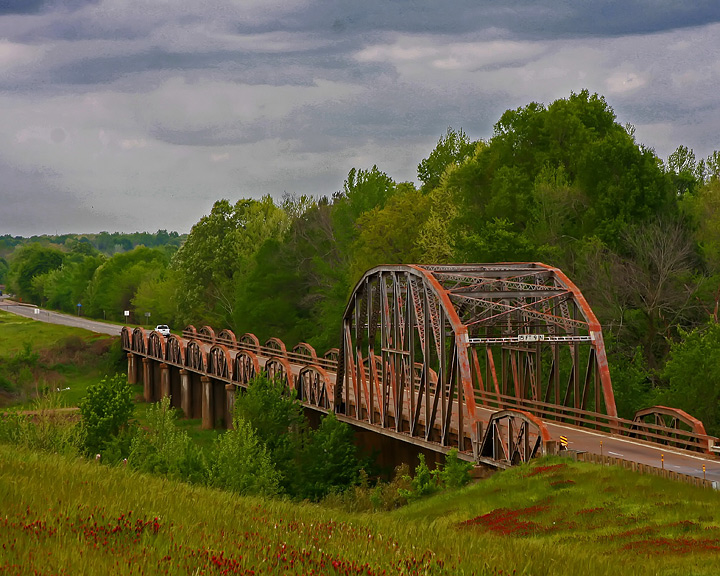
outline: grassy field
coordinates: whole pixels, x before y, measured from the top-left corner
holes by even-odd
[[[105,375],[118,369],[114,364],[118,351],[111,348],[117,339],[85,330],[37,321],[0,311],[0,375],[6,374],[6,386],[0,406],[20,403],[26,407],[30,405],[34,396],[48,390],[61,390],[61,404],[74,407],[84,395],[88,385]],[[29,352],[36,358],[32,361],[24,363],[25,371],[14,374],[12,367],[13,359]],[[7,380],[14,385],[9,387]]]
[[[0,574],[271,574],[578,575],[720,575],[720,493],[615,468],[548,459],[504,472],[456,492],[438,495],[389,513],[351,514],[324,506],[235,497],[231,494],[142,475],[123,467],[116,468],[0,445]],[[112,356],[106,337],[0,313],[0,366],[22,352],[29,341],[38,355],[38,375],[62,380],[64,404],[75,405],[89,385],[109,370]],[[210,444],[217,432],[200,432],[197,421],[177,421],[201,443]],[[135,416],[142,423],[148,404],[138,404]]]
[[[511,574],[554,575],[712,575],[720,573],[720,494],[626,471],[553,459],[506,471],[457,492],[442,494],[390,513],[350,514],[315,505],[235,497],[230,494],[140,475],[125,468],[113,468],[0,446],[0,574],[359,574],[490,575]]]

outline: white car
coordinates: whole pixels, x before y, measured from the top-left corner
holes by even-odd
[[[170,335],[170,329],[168,325],[157,325],[155,331],[167,337]]]

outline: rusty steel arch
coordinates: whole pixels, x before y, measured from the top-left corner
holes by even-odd
[[[710,453],[710,439],[707,435],[704,425],[701,421],[680,409],[662,406],[654,406],[636,412],[631,429],[630,436],[650,441]]]
[[[337,363],[339,359],[340,351],[339,353],[339,348],[331,348],[324,354],[323,358],[328,361],[333,363]]]
[[[195,371],[204,372],[206,364],[205,357],[201,343],[194,340],[192,340],[187,343],[186,348],[185,366]]]
[[[286,347],[283,341],[275,337],[273,337],[268,339],[265,343],[264,347],[273,353],[273,355],[281,356],[287,359],[287,352]]]
[[[171,334],[167,339],[166,348],[166,361],[177,366],[185,366],[185,347],[183,342],[176,336]]]
[[[183,337],[189,339],[197,339],[197,331],[194,325],[188,325],[184,330],[183,328],[182,335]]]
[[[217,335],[217,342],[226,346],[231,349],[237,348],[237,340],[235,335],[233,331],[228,329],[224,329]]]
[[[132,338],[132,347],[133,351],[138,353],[145,354],[146,352],[147,339],[146,335],[145,330],[137,326],[133,331]]]
[[[237,353],[234,360],[233,377],[235,382],[246,386],[260,371],[260,366],[258,358],[254,352],[247,350],[242,350]]]
[[[291,366],[287,358],[276,356],[268,358],[265,364],[264,369],[266,374],[269,379],[278,379],[284,382],[290,390],[296,388]]]
[[[165,337],[152,330],[147,337],[147,354],[152,358],[163,361],[166,359],[166,346]]]
[[[216,338],[214,329],[209,326],[203,326],[197,333],[196,338],[202,341],[210,343],[214,342]]]
[[[293,354],[306,358],[313,362],[317,362],[318,358],[316,351],[313,346],[304,342],[299,342],[301,343],[296,344],[292,349]]]
[[[244,333],[238,342],[241,347],[250,349],[258,353],[260,348],[260,343],[258,338],[252,333]]]
[[[127,326],[123,326],[121,330],[121,343],[124,350],[132,350],[131,342],[132,340],[132,334],[130,330]]]
[[[497,461],[504,461],[514,465],[525,462],[543,454],[545,446],[551,439],[549,432],[541,420],[529,413],[519,410],[504,410],[493,414],[490,419],[479,450],[479,456]]]
[[[301,402],[324,409],[330,409],[332,402],[332,391],[329,385],[330,379],[326,371],[321,367],[309,365],[302,368],[299,372],[297,379],[296,387],[298,392],[298,398]]]
[[[230,352],[226,346],[219,344],[214,344],[209,350],[207,358],[207,372],[208,374],[220,379],[231,380],[232,376],[232,362],[230,358]]]
[[[600,325],[578,288],[558,269],[539,263],[507,263],[493,264],[430,266],[406,265],[377,267],[367,272],[357,284],[345,309],[335,398],[336,410],[352,417],[466,451],[479,442],[476,430],[480,406],[496,410],[515,408],[546,418],[593,424],[593,415],[603,415],[603,426],[617,415]],[[365,369],[367,357],[381,357],[379,375]]]

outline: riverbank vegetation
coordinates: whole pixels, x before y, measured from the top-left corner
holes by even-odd
[[[699,369],[679,379],[683,366],[693,365],[698,345],[708,359],[719,352],[716,331],[720,293],[720,151],[700,160],[682,143],[667,159],[659,159],[649,146],[636,141],[632,125],[621,125],[604,97],[583,91],[548,104],[531,103],[503,114],[488,139],[473,140],[460,129],[449,128],[418,166],[417,183],[397,182],[377,166],[353,168],[337,191],[306,197],[218,200],[208,214],[199,219],[187,237],[159,233],[142,245],[119,243],[105,252],[89,238],[65,238],[61,244],[42,237],[4,252],[0,270],[10,290],[27,302],[121,322],[127,310],[132,322],[149,326],[167,322],[177,331],[190,324],[255,333],[261,341],[278,336],[290,346],[304,340],[322,352],[338,345],[341,316],[352,289],[365,271],[377,264],[540,261],[559,267],[580,287],[603,326],[619,414],[631,418],[637,409],[669,401],[704,421],[709,434],[720,434],[720,379],[708,380]]]

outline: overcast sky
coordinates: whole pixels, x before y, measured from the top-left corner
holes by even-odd
[[[291,194],[329,195],[340,189],[349,169],[377,166],[397,181],[415,181],[417,164],[430,153],[447,127],[461,128],[473,139],[488,138],[503,111],[537,101],[546,104],[586,88],[605,96],[621,123],[633,123],[637,139],[664,159],[681,144],[691,147],[699,159],[720,148],[720,2],[716,0],[503,0],[7,0],[0,1],[0,235],[173,230],[186,233],[218,200]]]

